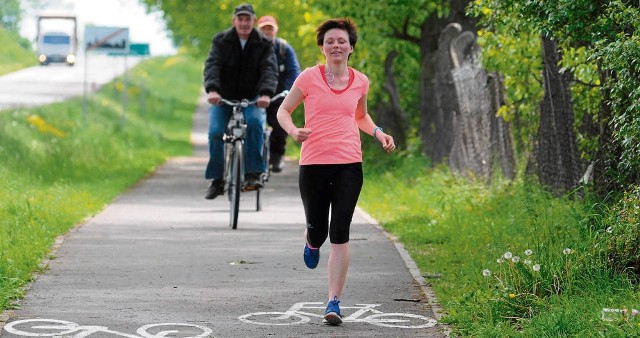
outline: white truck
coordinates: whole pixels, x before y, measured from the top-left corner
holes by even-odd
[[[65,63],[70,66],[74,65],[76,61],[77,44],[77,39],[76,16],[47,15],[47,16],[38,16],[37,49],[38,60],[41,65],[47,65],[50,63]],[[42,31],[41,22],[46,19],[65,20],[71,20],[73,27],[70,32],[56,31]]]

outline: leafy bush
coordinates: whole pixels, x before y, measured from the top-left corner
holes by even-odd
[[[623,198],[612,208],[607,223],[611,225],[606,231],[608,234],[606,241],[608,252],[609,263],[615,270],[628,272],[640,277],[640,227],[638,224],[640,221],[640,186],[637,186],[625,194]]]

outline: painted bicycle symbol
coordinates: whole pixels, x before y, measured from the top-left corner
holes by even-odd
[[[357,309],[351,315],[343,317],[343,322],[362,322],[384,327],[403,328],[426,328],[435,326],[438,322],[432,318],[414,314],[402,313],[385,313],[376,309],[381,304],[356,304],[356,306],[350,306],[341,307],[342,310]],[[324,310],[324,303],[320,302],[301,302],[295,304],[290,308],[284,312],[256,312],[243,315],[237,318],[246,323],[261,325],[298,325],[307,323],[313,318],[323,318],[323,314],[309,312],[301,310]]]
[[[203,338],[211,335],[212,330],[207,327],[199,325],[182,323],[162,323],[145,325],[137,329],[137,335],[124,333],[111,330],[103,326],[80,325],[76,323],[68,321],[52,319],[27,319],[14,321],[9,323],[3,327],[6,332],[21,336],[34,337],[58,337],[81,338],[87,337],[95,333],[106,333],[118,336],[132,338],[163,338],[169,336],[183,338]]]

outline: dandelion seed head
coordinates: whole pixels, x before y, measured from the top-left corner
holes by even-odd
[[[537,272],[540,271],[540,265],[538,264],[534,264],[532,268],[534,272],[535,271]]]
[[[482,271],[482,275],[485,277],[489,277],[491,275],[491,271],[489,269],[485,269]]]
[[[524,264],[529,265],[533,264],[531,263],[533,262],[529,259],[525,259],[524,262]]]
[[[531,249],[528,249],[524,251],[525,255],[530,256],[534,253],[533,252]]]
[[[513,258],[512,257],[512,253],[508,251],[504,253],[503,257],[508,260],[509,259]]]
[[[612,233],[613,231],[612,227],[608,227],[606,230],[607,233]]]
[[[572,253],[572,250],[570,248],[566,248],[563,250],[563,254],[568,255]]]
[[[501,264],[505,261],[501,258],[499,258],[496,260],[498,264]]]
[[[520,261],[520,257],[519,256],[515,256],[513,257],[512,258],[512,262],[517,263]]]

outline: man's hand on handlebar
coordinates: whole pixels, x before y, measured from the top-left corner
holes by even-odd
[[[221,97],[219,93],[215,91],[212,91],[207,94],[207,101],[212,105],[217,105],[220,103],[221,99]]]
[[[270,97],[266,95],[262,95],[257,99],[256,104],[257,107],[264,108],[268,107],[270,105],[271,99]]]

